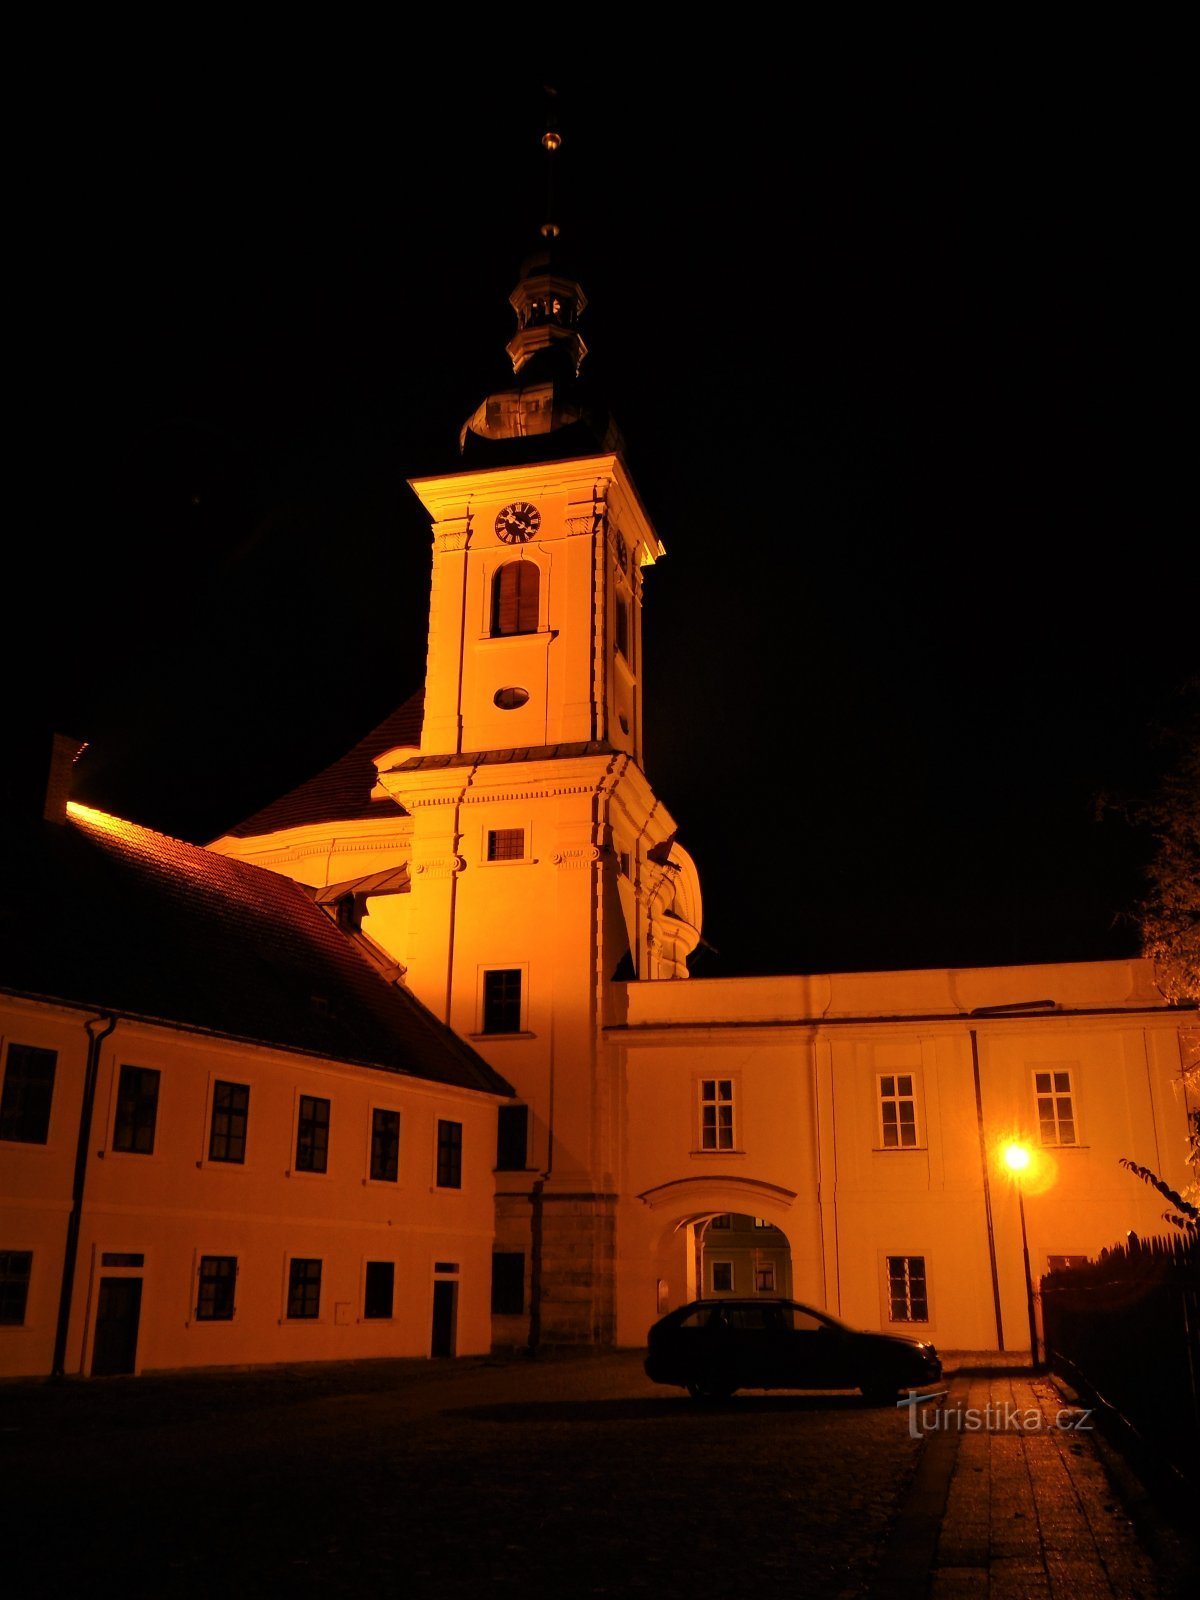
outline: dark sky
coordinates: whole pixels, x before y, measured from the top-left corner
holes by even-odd
[[[555,64],[565,140],[557,182],[564,241],[588,293],[589,368],[628,437],[632,470],[669,553],[645,584],[646,767],[698,864],[706,900],[704,975],[1090,958],[1132,953],[1142,842],[1117,820],[1095,821],[1096,795],[1149,783],[1156,760],[1152,729],[1197,661],[1195,499],[1183,493],[1184,417],[1175,384],[1192,367],[1171,95],[1154,77],[1170,47],[1116,37],[1030,55],[963,50],[952,72],[916,43],[905,58],[841,47],[770,65],[699,41],[689,62]],[[449,466],[461,420],[507,374],[508,293],[543,212],[543,74],[512,49],[434,82],[362,45],[237,75],[219,64],[140,79],[52,73],[15,184],[18,506],[7,533],[11,698],[18,727],[63,727],[91,740],[82,779],[95,802],[185,838],[208,839],[338,755],[422,681],[429,558],[425,521],[404,480]],[[29,771],[35,738],[10,744]]]

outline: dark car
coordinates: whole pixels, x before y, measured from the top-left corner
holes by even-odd
[[[941,1378],[942,1366],[934,1345],[914,1338],[855,1330],[823,1311],[785,1299],[724,1299],[692,1302],[665,1315],[650,1330],[644,1370],[651,1381],[684,1387],[694,1398],[724,1399],[740,1388],[859,1389],[870,1404],[893,1403],[903,1389],[923,1387]]]

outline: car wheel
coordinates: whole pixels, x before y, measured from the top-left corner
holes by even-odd
[[[898,1401],[899,1391],[895,1385],[884,1383],[871,1383],[861,1386],[861,1392],[867,1405],[879,1407],[895,1405]]]

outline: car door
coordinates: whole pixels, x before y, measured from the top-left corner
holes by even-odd
[[[786,1303],[779,1308],[785,1331],[782,1336],[783,1366],[786,1370],[785,1384],[789,1387],[819,1389],[853,1387],[846,1339],[839,1329],[810,1308],[794,1303]]]

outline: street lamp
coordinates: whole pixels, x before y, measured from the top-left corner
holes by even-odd
[[[1026,1290],[1032,1365],[1036,1370],[1039,1360],[1039,1352],[1034,1295],[1023,1201],[1023,1189],[1022,1176],[1031,1167],[1032,1153],[1027,1145],[1014,1142],[1006,1145],[1002,1153],[1002,1159],[1014,1181],[1017,1191],[1022,1244],[1024,1273]]]

